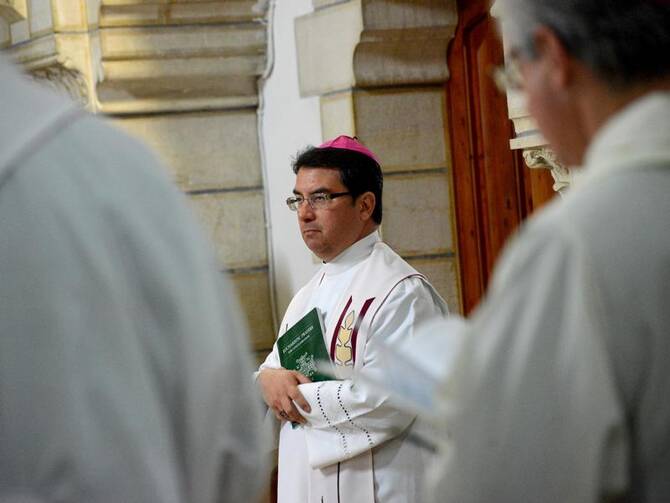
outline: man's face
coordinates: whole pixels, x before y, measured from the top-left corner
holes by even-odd
[[[532,59],[519,58],[518,63],[528,110],[537,123],[538,127],[563,163],[573,166],[581,164],[588,140],[581,117],[579,106],[579,88],[575,85],[574,72],[568,65],[572,65],[555,35],[547,30],[542,30],[537,38],[539,47],[537,57]]]
[[[321,209],[312,209],[306,200],[300,206],[297,211],[299,225],[304,242],[313,253],[326,262],[331,260],[362,237],[361,235],[365,226],[365,219],[350,195],[345,195],[329,201],[326,207]],[[342,183],[338,170],[329,168],[321,168],[301,167],[297,173],[294,194],[306,198],[315,193],[324,193],[329,194],[349,191]]]

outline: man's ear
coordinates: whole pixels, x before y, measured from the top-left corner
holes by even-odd
[[[557,89],[564,89],[571,84],[574,77],[574,70],[572,60],[560,39],[553,30],[546,26],[539,26],[534,33],[534,38],[536,57],[538,61],[546,67],[544,69],[551,84]]]
[[[368,191],[360,195],[357,199],[356,203],[362,221],[366,221],[370,219],[374,210],[376,206],[376,198],[374,193]]]

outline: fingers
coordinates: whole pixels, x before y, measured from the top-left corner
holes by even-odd
[[[289,421],[303,424],[307,422],[305,418],[299,412],[294,403],[307,413],[311,413],[311,407],[300,392],[297,385],[309,383],[312,381],[302,374],[296,371],[291,371],[284,369],[264,369],[259,376],[258,382],[262,392],[263,397],[266,403],[273,411],[277,419],[281,421]]]
[[[290,390],[288,394],[291,399],[303,410],[308,413],[312,412],[309,404],[302,395],[297,387],[293,388],[295,389]]]
[[[296,378],[299,384],[305,384],[310,383],[313,381],[301,373],[297,371],[292,371],[293,376]]]
[[[302,424],[306,423],[306,419],[299,413],[297,409],[293,404],[291,400],[287,396],[287,400],[282,400],[282,409],[279,413],[286,419],[286,417],[280,413],[284,412],[285,414],[291,422],[297,422]]]

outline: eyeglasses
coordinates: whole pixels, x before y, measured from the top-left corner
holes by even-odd
[[[338,193],[315,193],[310,195],[306,198],[302,196],[294,196],[287,198],[286,203],[289,209],[296,212],[306,200],[312,209],[324,209],[329,205],[330,201],[338,197],[352,194],[349,192],[340,192]]]
[[[500,92],[504,92],[508,90],[513,91],[519,91],[523,89],[524,83],[519,67],[518,51],[510,51],[506,59],[505,65],[501,65],[494,68],[492,76],[496,86]]]

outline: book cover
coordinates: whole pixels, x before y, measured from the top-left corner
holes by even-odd
[[[282,367],[291,370],[296,370],[309,378],[314,382],[334,379],[319,371],[319,366],[325,362],[330,365],[330,357],[323,338],[323,326],[320,314],[315,307],[291,327],[277,340],[280,360]]]

